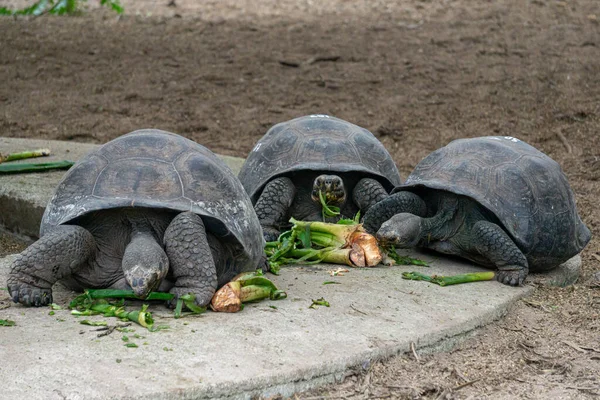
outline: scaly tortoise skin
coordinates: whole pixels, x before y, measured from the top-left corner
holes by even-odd
[[[520,285],[530,271],[538,272],[553,269],[582,250],[592,237],[590,232],[578,215],[573,192],[559,164],[535,148],[516,138],[492,136],[456,140],[427,156],[417,165],[404,184],[395,189],[390,197],[372,207],[363,220],[368,231],[376,233],[379,239],[404,247],[418,246],[464,257],[482,265],[498,268],[497,279],[505,284]]]
[[[321,205],[318,199],[319,189],[324,193],[329,203],[341,207],[341,216],[327,221],[333,222],[341,217],[352,217],[360,210],[363,214],[372,205],[386,197],[392,188],[401,184],[400,175],[389,153],[377,138],[367,130],[343,120],[326,115],[309,115],[283,122],[274,126],[258,141],[242,167],[239,177],[254,205],[267,241],[275,240],[282,229],[286,229],[290,217],[302,220],[322,220]]]
[[[234,174],[216,155],[204,147],[179,135],[159,130],[147,129],[132,132],[107,143],[84,157],[70,169],[59,184],[44,213],[40,229],[40,239],[21,253],[12,265],[7,287],[13,300],[26,305],[42,306],[52,302],[52,285],[59,280],[73,290],[88,288],[107,288],[132,289],[142,298],[153,289],[169,290],[177,297],[168,304],[174,305],[178,296],[193,292],[199,305],[207,304],[217,288],[240,272],[255,270],[262,259],[264,244],[260,226],[249,198]]]

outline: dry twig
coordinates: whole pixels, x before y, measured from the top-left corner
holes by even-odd
[[[417,353],[416,351],[415,344],[414,342],[411,342],[410,345],[411,350],[414,357],[417,362],[420,363],[420,358]]]
[[[564,135],[561,131],[556,131],[556,134],[559,139],[564,146],[567,151],[568,155],[572,153],[572,147],[565,136]]]

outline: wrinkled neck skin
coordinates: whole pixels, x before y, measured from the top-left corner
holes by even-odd
[[[223,242],[211,233],[207,232],[206,236],[211,252],[212,257],[216,268],[218,280],[218,288],[230,281],[237,273],[235,266],[236,256],[233,250],[234,247],[228,244]]]
[[[132,226],[131,239],[125,250],[122,261],[122,266],[124,275],[127,282],[137,296],[144,298],[152,291],[157,289],[161,282],[166,276],[169,269],[169,262],[166,254],[162,246],[157,239],[156,233],[152,227],[144,221],[137,221],[135,218],[130,220]]]

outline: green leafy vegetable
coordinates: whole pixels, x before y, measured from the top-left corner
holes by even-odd
[[[426,267],[430,267],[428,263],[422,260],[406,256],[402,256],[398,254],[394,246],[388,246],[383,249],[389,257],[393,259],[398,265],[414,265]]]
[[[40,0],[30,6],[22,9],[12,10],[5,7],[0,7],[0,15],[6,15],[10,16],[15,15],[22,15],[39,16],[47,13],[53,15],[76,14],[80,9],[80,3],[88,1],[86,0]],[[105,6],[119,14],[123,13],[124,10],[119,1],[120,0],[100,0],[100,5]]]
[[[331,218],[340,215],[340,208],[336,206],[331,206],[327,204],[325,196],[322,192],[323,191],[319,190],[319,198],[322,208],[322,217],[323,221],[326,221],[326,218]]]
[[[14,326],[17,324],[14,321],[10,320],[8,320],[0,319],[0,326]]]
[[[310,308],[316,309],[318,307],[316,306],[321,306],[330,307],[330,303],[323,298],[323,297],[320,298],[316,300],[314,300],[313,298],[312,303],[309,307]]]

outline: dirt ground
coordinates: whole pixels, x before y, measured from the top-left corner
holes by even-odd
[[[56,139],[101,143],[138,128],[153,127],[176,132],[197,141],[219,153],[243,157],[272,124],[309,113],[328,113],[360,125],[375,133],[392,154],[404,177],[423,156],[456,138],[489,135],[517,136],[542,150],[561,164],[575,191],[580,214],[595,236],[584,251],[582,277],[576,285],[565,289],[539,287],[533,296],[520,302],[505,319],[487,327],[449,353],[400,355],[353,372],[342,383],[296,395],[298,399],[375,398],[428,399],[532,398],[537,399],[588,399],[600,397],[600,290],[592,278],[600,268],[600,3],[596,0],[388,0],[290,0],[124,1],[125,15],[95,9],[95,0],[88,11],[77,17],[0,18],[0,132],[1,136]],[[12,242],[0,246],[5,253],[19,247]],[[28,4],[21,1],[0,1],[0,6]]]

